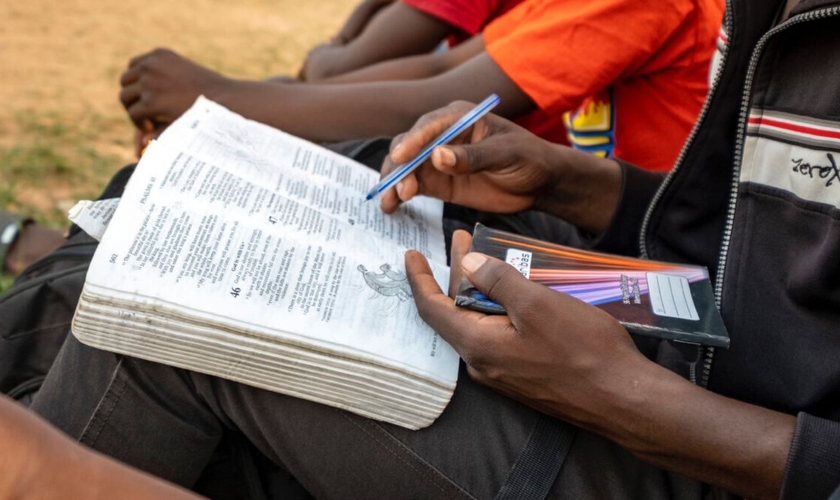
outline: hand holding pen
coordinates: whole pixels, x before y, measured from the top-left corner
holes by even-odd
[[[417,195],[424,195],[483,211],[499,213],[514,213],[532,208],[540,196],[548,193],[559,180],[558,155],[572,150],[549,143],[505,119],[491,114],[481,118],[446,145],[434,148],[428,161],[398,182],[395,188],[382,192],[381,207],[387,213],[393,213],[400,205]],[[400,171],[403,162],[415,157],[432,139],[463,117],[472,106],[461,101],[423,116],[411,130],[394,141],[394,148],[382,168],[384,180],[390,179],[394,172]]]
[[[395,187],[424,163],[432,154],[435,148],[446,144],[455,139],[472,126],[500,102],[499,95],[492,94],[468,112],[429,142],[412,160],[397,166],[367,193],[366,200],[370,200]],[[402,137],[403,140],[423,124],[424,118],[431,115],[425,115],[408,134]],[[438,127],[432,127],[423,132],[434,131]],[[391,152],[391,158],[396,153],[396,149]],[[420,137],[426,136],[424,132]],[[383,169],[383,174],[387,173]],[[399,143],[396,147],[400,147]]]

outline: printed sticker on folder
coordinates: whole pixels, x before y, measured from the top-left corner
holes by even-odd
[[[648,284],[651,304],[651,308],[655,314],[661,316],[696,321],[700,319],[692,297],[689,282],[685,277],[660,273],[648,272],[646,276]]]
[[[530,279],[530,272],[531,266],[532,254],[533,253],[513,248],[507,249],[505,262],[517,269],[524,277]]]

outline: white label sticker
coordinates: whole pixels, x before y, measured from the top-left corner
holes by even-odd
[[[650,272],[646,274],[651,302],[651,307],[654,313],[661,316],[697,321],[699,317],[692,297],[689,283],[686,277]]]
[[[0,236],[0,244],[6,245],[11,243],[14,239],[18,232],[18,229],[16,225],[8,225]]]
[[[506,255],[505,261],[519,271],[526,278],[530,279],[530,273],[532,257],[532,253],[516,249],[508,249]]]

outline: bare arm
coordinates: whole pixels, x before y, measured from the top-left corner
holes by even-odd
[[[795,425],[794,417],[720,396],[694,385],[642,356],[623,327],[606,312],[526,279],[508,264],[477,253],[469,253],[469,235],[460,231],[453,237],[451,285],[460,283],[461,275],[507,310],[508,316],[490,316],[457,307],[439,288],[422,255],[410,251],[406,256],[406,267],[420,315],[456,349],[467,364],[470,377],[540,411],[571,422],[613,440],[648,463],[722,487],[749,498],[778,499]]]
[[[361,33],[380,10],[394,1],[392,0],[363,0],[353,11],[337,34],[331,41],[335,45],[343,45],[354,39]]]
[[[323,45],[312,51],[307,58],[301,71],[301,78],[307,81],[317,81],[364,67],[379,62],[395,58],[421,54],[429,52],[454,31],[453,27],[444,21],[417,10],[400,2],[395,2],[379,11],[358,36],[345,45]]]
[[[207,94],[229,108],[251,118],[313,141],[337,141],[384,135],[394,135],[409,128],[424,113],[458,99],[479,102],[494,91],[501,96],[501,102],[496,112],[503,116],[515,116],[534,109],[533,103],[504,73],[485,52],[454,69],[438,76],[422,80],[331,85],[266,85],[261,82],[237,81],[215,95]]]
[[[0,395],[0,472],[0,498],[31,499],[49,498],[122,499],[144,499],[153,498],[178,500],[197,499],[195,495],[87,449],[67,438],[38,417]]]
[[[327,78],[317,83],[357,83],[379,81],[410,80],[428,78],[441,74],[452,69],[485,51],[483,35],[477,35],[468,41],[461,44],[451,50],[399,58],[374,64],[363,68],[333,77]]]
[[[749,498],[779,498],[796,423],[795,417],[727,398],[693,385],[664,368],[647,361],[648,367],[640,368],[622,383],[616,381],[611,398],[600,401],[605,415],[620,415],[620,418],[590,417],[583,425],[615,441],[649,463],[717,485]]]
[[[169,123],[179,116],[202,94],[245,116],[313,141],[337,141],[384,135],[395,135],[409,128],[424,113],[459,99],[478,102],[491,93],[500,94],[501,102],[497,110],[502,116],[516,116],[534,109],[534,103],[505,74],[485,52],[461,65],[436,77],[410,81],[323,85],[304,85],[232,80],[201,67],[169,51],[158,50],[133,60],[129,69],[122,77],[121,100],[136,125],[147,119],[157,124]]]

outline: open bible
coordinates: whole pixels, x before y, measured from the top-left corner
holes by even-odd
[[[95,218],[107,214],[108,224],[92,263],[71,330],[81,342],[102,349],[188,369],[349,410],[355,413],[413,429],[429,426],[448,404],[456,385],[458,354],[419,317],[403,267],[405,249],[413,248],[426,255],[441,286],[448,282],[442,223],[442,202],[421,198],[406,204],[393,216],[385,216],[374,203],[364,203],[364,194],[379,179],[377,172],[323,148],[246,119],[202,97],[145,151],[117,207],[85,208],[86,215]]]

